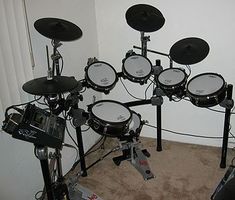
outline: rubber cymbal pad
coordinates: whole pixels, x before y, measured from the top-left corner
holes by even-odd
[[[28,93],[30,94],[37,95],[43,95],[58,94],[65,93],[71,91],[77,87],[78,85],[78,83],[74,77],[56,76],[51,80],[47,80],[47,77],[43,77],[31,80],[27,82],[23,85],[23,90]]]
[[[190,37],[192,38],[186,38],[181,40],[177,42],[171,47],[170,52],[170,56],[172,59],[174,61],[180,64],[188,65],[197,63],[203,60],[208,55],[209,51],[209,46],[207,42],[202,39],[194,37]]]
[[[40,18],[42,19],[38,19],[34,24],[35,29],[41,34],[46,37],[54,40],[63,41],[72,41],[78,39],[82,36],[82,32],[80,28],[76,25],[68,21],[62,19],[54,18]]]
[[[138,4],[129,8],[126,13],[126,20],[128,25],[134,29],[138,31],[145,32],[153,32],[158,30],[164,25],[165,21],[165,20],[161,12],[156,8],[152,6],[144,4]]]

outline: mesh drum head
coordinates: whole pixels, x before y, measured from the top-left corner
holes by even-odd
[[[114,123],[124,122],[130,119],[131,115],[131,114],[130,110],[121,104],[117,102],[113,101],[102,101],[97,103],[92,107],[91,111],[96,117],[104,121]]]
[[[149,76],[152,70],[152,65],[150,61],[146,58],[140,55],[133,55],[129,57],[124,61],[124,65],[123,66],[125,71],[131,76],[135,78],[143,78]]]
[[[186,75],[185,74],[181,69],[175,68],[170,68],[165,70],[164,70],[160,73],[158,77],[158,81],[163,85],[169,86],[173,86],[178,84],[182,82],[185,78]]]
[[[107,63],[103,62],[96,62],[87,67],[89,68],[87,70],[87,75],[91,82],[92,82],[96,85],[103,87],[107,87],[110,86],[115,83],[116,79],[117,76],[115,71],[112,66]]]
[[[189,81],[188,87],[188,91],[192,94],[200,96],[205,96],[216,93],[217,92],[224,87],[224,80],[220,75],[211,73],[205,73],[207,74],[202,74],[195,77]]]

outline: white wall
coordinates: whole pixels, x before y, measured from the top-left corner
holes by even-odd
[[[163,0],[154,1],[150,0],[134,0],[124,1],[126,0],[114,1],[105,0],[101,1],[96,1],[96,12],[98,32],[99,52],[100,59],[110,63],[119,72],[121,71],[122,61],[127,51],[131,49],[133,45],[140,46],[140,33],[128,26],[125,19],[125,14],[128,8],[133,5],[142,3],[149,4],[159,9],[165,17],[165,25],[159,30],[153,33],[145,34],[150,36],[150,42],[148,42],[148,48],[168,54],[171,47],[175,42],[187,37],[198,37],[207,41],[210,47],[209,55],[202,62],[192,65],[192,74],[190,78],[197,74],[208,72],[215,72],[221,74],[227,82],[233,84],[235,83],[234,68],[235,56],[234,58],[235,28],[234,22],[235,18],[234,10],[235,2],[231,0],[223,1],[216,0],[198,1],[181,0],[177,1]],[[223,132],[224,114],[216,113],[203,108],[199,108],[186,101],[182,101],[178,103],[171,102],[166,98],[164,98],[164,103],[162,107],[162,127],[172,130],[199,135],[214,136],[222,136]],[[174,135],[163,131],[162,136],[166,139],[199,144],[221,146],[221,140],[209,139],[203,139]],[[119,81],[116,86],[111,92],[110,95],[104,96],[104,98],[117,100],[123,102],[134,100],[127,94]],[[151,125],[156,125],[155,115],[156,109],[150,105],[140,106],[135,108],[142,116],[142,118],[148,120]],[[132,94],[143,99],[146,86],[141,86],[126,80],[124,82]],[[148,53],[148,56],[154,65],[156,59],[161,59],[164,69],[170,66],[167,58],[154,54]],[[142,130],[142,135],[156,138],[156,130],[146,127]],[[231,119],[231,125],[234,126],[234,116]],[[180,65],[174,64],[175,67],[183,67]],[[151,97],[151,92],[148,92],[148,97]],[[216,109],[223,109],[217,105]],[[139,49],[134,52],[140,53]]]
[[[49,44],[50,50],[50,54],[52,53],[51,49],[50,40],[37,33],[33,26],[34,21],[40,18],[47,17],[56,17],[65,19],[74,23],[80,27],[83,32],[83,36],[78,40],[71,42],[64,42],[60,49],[59,49],[64,59],[64,70],[62,75],[69,76],[75,76],[78,81],[84,78],[84,68],[89,57],[98,56],[98,50],[95,15],[95,6],[94,1],[84,1],[80,0],[76,1],[72,0],[52,0],[48,1],[44,0],[40,1],[34,0],[26,0],[26,4],[27,8],[34,55],[36,66],[34,70],[34,74],[35,78],[45,76],[47,68],[46,53],[45,46]],[[5,151],[5,154],[1,152],[1,165],[0,170],[1,174],[0,187],[0,200],[30,200],[34,199],[34,194],[43,188],[43,179],[39,160],[34,156],[33,149],[34,145],[23,141],[12,139],[10,135],[6,135],[5,133],[0,133],[1,145],[1,149]],[[62,151],[63,171],[65,173],[72,167],[76,154],[74,149],[69,149],[65,147]],[[90,130],[83,133],[85,152],[99,137],[99,135]],[[102,95],[90,89],[83,93],[84,102],[79,103],[79,106],[86,109],[86,105],[92,103],[93,95],[94,95],[99,99]],[[72,136],[76,139],[75,131],[70,128]],[[73,144],[69,139],[67,133],[65,140],[68,143]]]

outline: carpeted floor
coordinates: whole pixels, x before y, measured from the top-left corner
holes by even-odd
[[[131,165],[129,161],[123,161],[120,166],[116,166],[111,159],[116,156],[121,155],[120,151],[111,154],[96,165],[88,170],[88,177],[79,177],[79,184],[89,189],[97,194],[105,200],[189,200],[209,200],[211,195],[226,171],[226,169],[219,168],[221,152],[220,148],[211,147],[173,142],[163,141],[163,151],[159,152],[156,151],[156,140],[148,138],[141,138],[141,142],[144,148],[148,150],[151,155],[148,161],[155,178],[145,181],[140,173]],[[90,155],[87,159],[87,166],[91,163],[114,147],[115,147],[118,141],[114,139],[108,139],[105,144],[105,148],[104,149]],[[232,158],[235,154],[232,150],[228,150],[227,164],[229,165]]]

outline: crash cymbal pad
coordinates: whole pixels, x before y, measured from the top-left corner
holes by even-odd
[[[78,82],[74,77],[58,76],[54,76],[52,80],[48,80],[47,77],[43,77],[31,80],[25,83],[22,88],[23,88],[24,91],[30,94],[36,95],[40,95],[45,96],[43,95],[59,94],[69,92],[76,88],[78,86]]]
[[[165,20],[161,12],[156,8],[150,5],[142,4],[138,4],[129,8],[126,13],[126,20],[128,25],[134,29],[138,31],[145,32],[153,32],[158,30],[164,25],[165,21]]]
[[[186,38],[181,40],[177,42],[171,47],[170,52],[170,56],[174,62],[185,65],[188,65],[197,63],[201,61],[205,58],[206,58],[209,52],[209,46],[207,42],[202,39],[194,37],[189,37],[191,38]]]
[[[71,22],[67,21],[63,19],[53,18],[40,18],[42,19],[38,19],[34,24],[35,29],[41,34],[46,37],[54,40],[63,41],[72,41],[78,39],[82,36],[82,32],[80,28],[76,25]]]

